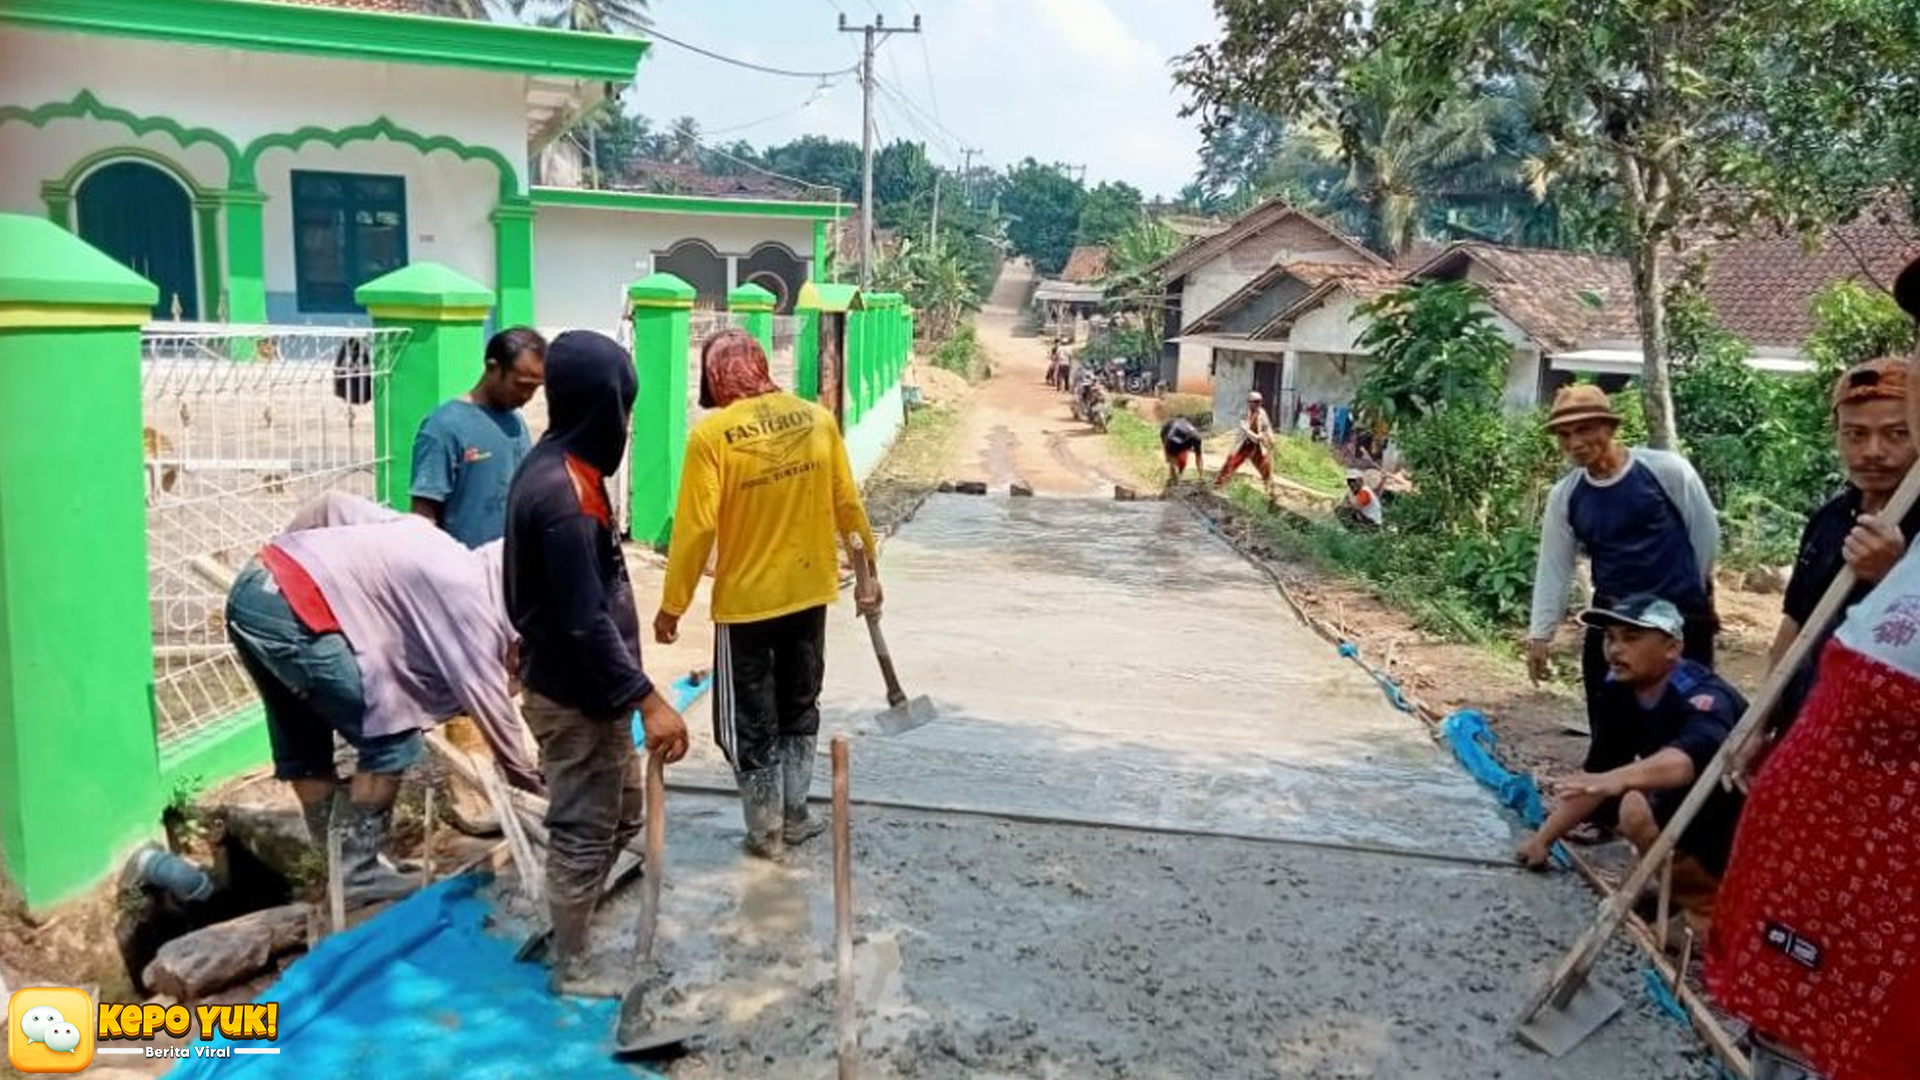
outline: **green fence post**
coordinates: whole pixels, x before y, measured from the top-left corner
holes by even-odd
[[[912,362],[916,327],[916,311],[910,307],[904,307],[902,311],[903,315],[903,345],[899,368],[896,374],[896,382],[903,382]]]
[[[485,323],[496,297],[488,287],[440,263],[422,262],[409,265],[358,287],[354,300],[369,311],[376,328],[401,328],[409,332],[387,378],[375,380],[376,452],[376,498],[385,505],[403,511],[409,509],[412,447],[421,422],[444,402],[471,389],[484,365]]]
[[[867,389],[866,408],[871,409],[894,383],[898,357],[900,316],[904,301],[903,295],[896,292],[868,293],[867,302],[876,312],[874,322],[875,330],[872,335],[873,359],[871,374]]]
[[[530,201],[516,200],[503,203],[492,212],[490,219],[494,227],[496,251],[496,282],[499,304],[498,325],[502,328],[514,326],[532,326],[535,320],[534,273],[534,226],[536,210]]]
[[[806,400],[818,402],[819,388],[822,314],[817,290],[803,286],[796,301],[795,376],[794,394]]]
[[[154,681],[142,464],[141,325],[150,318],[158,287],[45,218],[0,213],[0,795],[0,857],[29,907],[40,908],[83,890],[112,869],[135,841],[158,831],[162,806],[152,699]]]
[[[776,298],[770,291],[756,284],[748,283],[735,288],[728,293],[728,312],[744,316],[745,328],[750,335],[757,339],[770,358],[773,350],[773,327]]]
[[[864,412],[867,356],[868,352],[866,345],[870,322],[876,311],[871,306],[849,311],[846,318],[844,371],[845,379],[843,425],[850,428],[858,422]]]
[[[630,534],[633,539],[661,547],[669,540],[688,431],[690,350],[690,313],[697,290],[676,275],[659,271],[629,285],[628,294],[634,330],[633,347],[638,386],[628,459],[630,490]]]

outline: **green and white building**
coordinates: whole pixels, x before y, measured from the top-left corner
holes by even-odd
[[[612,329],[624,308],[624,283],[661,269],[694,283],[703,305],[721,307],[728,289],[751,282],[768,288],[784,311],[826,260],[831,228],[850,208],[830,203],[580,191],[539,186],[530,165],[584,112],[635,79],[650,45],[641,38],[564,32],[394,13],[410,0],[278,3],[261,0],[0,0],[0,211],[44,214],[161,286],[156,318],[282,324],[356,323],[365,319],[353,289],[411,261],[442,263],[491,288],[499,298],[494,323]]]

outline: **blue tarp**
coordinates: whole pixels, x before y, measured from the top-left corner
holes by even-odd
[[[1531,776],[1513,773],[1502,765],[1494,752],[1498,741],[1485,716],[1477,711],[1464,709],[1451,714],[1442,722],[1441,733],[1456,758],[1479,783],[1495,792],[1501,804],[1516,813],[1528,828],[1537,828],[1545,821],[1546,811],[1539,789]],[[1564,866],[1571,863],[1557,843],[1554,848],[1555,861]]]
[[[711,688],[711,677],[703,672],[695,682],[695,675],[691,673],[673,683],[666,694],[676,710],[683,713]],[[634,743],[638,747],[644,747],[645,737],[639,714],[635,713],[631,718]]]
[[[230,1080],[234,1077],[304,1079],[377,1076],[381,1080],[520,1080],[527,1077],[563,1076],[570,1080],[630,1080],[659,1074],[614,1062],[609,1056],[617,1002],[554,997],[547,991],[544,965],[515,962],[513,942],[482,932],[488,907],[475,893],[486,878],[472,873],[433,885],[349,931],[325,938],[258,1000],[279,1002],[278,1040],[272,1044],[215,1039],[210,1046],[277,1046],[280,1054],[236,1056],[230,1059],[187,1059],[167,1075],[173,1080]]]

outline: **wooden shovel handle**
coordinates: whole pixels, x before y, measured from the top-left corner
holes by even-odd
[[[837,1075],[840,1080],[857,1080],[859,1069],[859,1035],[853,964],[853,907],[851,871],[849,744],[845,736],[835,736],[830,743],[835,917],[835,1005],[837,1036]]]
[[[886,685],[889,705],[896,707],[907,701],[879,623],[879,613],[873,612],[865,615],[871,641]],[[874,568],[859,534],[850,534],[846,540],[856,578],[856,589],[863,592],[873,576]]]
[[[643,961],[651,958],[658,916],[660,891],[664,868],[666,794],[663,759],[658,753],[649,753],[646,760],[644,813],[645,853],[641,922],[638,933],[639,959]]]

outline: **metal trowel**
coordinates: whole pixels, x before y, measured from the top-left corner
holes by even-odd
[[[1518,1028],[1517,1035],[1521,1041],[1555,1058],[1563,1056],[1610,1020],[1624,1008],[1624,1001],[1619,995],[1592,981],[1583,981],[1563,1005],[1551,1001],[1528,1017]]]
[[[880,669],[886,685],[889,708],[875,716],[875,720],[882,732],[891,735],[900,734],[923,725],[937,718],[937,710],[929,697],[922,695],[909,699],[902,688],[879,623],[880,612],[871,612],[864,615]],[[855,571],[858,591],[864,592],[873,575],[873,566],[858,535],[851,535],[847,541]]]
[[[616,1014],[613,1055],[617,1058],[654,1059],[677,1056],[686,1052],[702,1030],[690,1025],[661,1025],[649,996],[666,977],[653,961],[654,942],[659,912],[661,880],[664,872],[665,798],[663,762],[657,754],[649,754],[646,767],[645,826],[646,870],[636,928],[636,977],[622,998]]]

